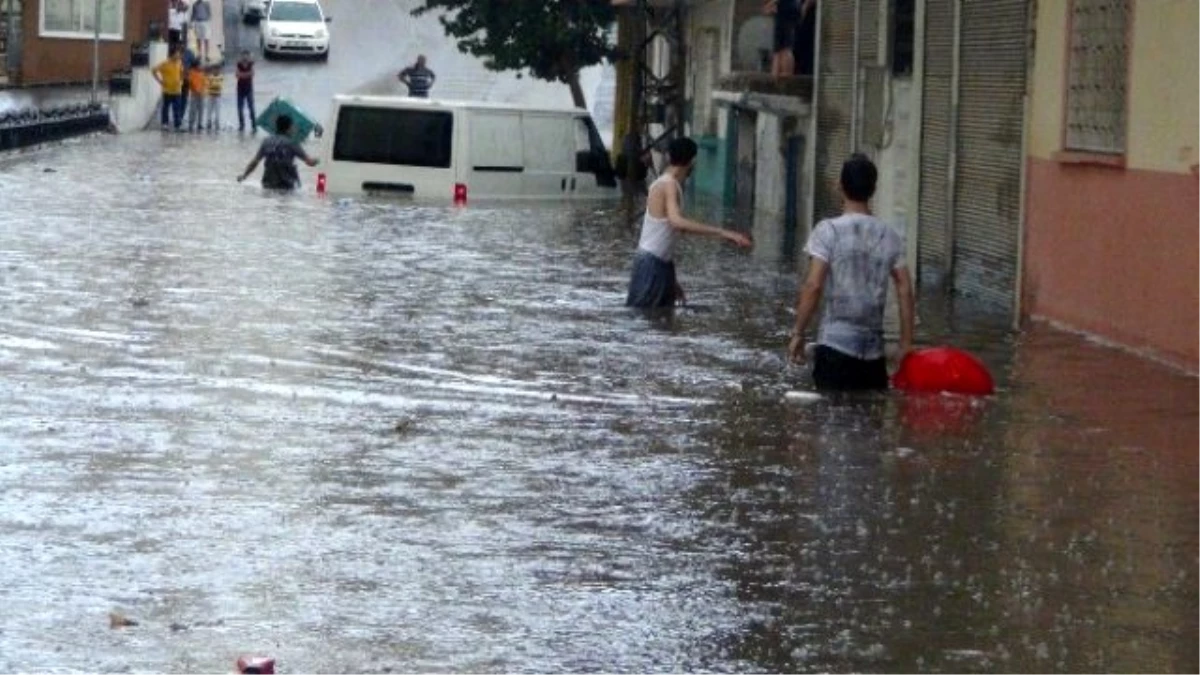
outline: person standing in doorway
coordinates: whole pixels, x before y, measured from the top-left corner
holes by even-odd
[[[791,362],[805,363],[806,331],[827,289],[828,295],[814,355],[812,376],[818,389],[845,390],[887,389],[888,379],[884,350],[883,320],[890,277],[896,286],[900,313],[900,359],[912,349],[914,314],[914,297],[911,279],[906,265],[904,239],[886,224],[871,214],[869,203],[876,189],[877,169],[871,160],[862,154],[854,154],[844,164],[839,178],[844,210],[841,216],[820,222],[813,231],[805,250],[810,256],[809,268],[798,298],[795,324],[788,350]]]
[[[318,160],[309,157],[300,145],[290,137],[293,120],[288,114],[277,116],[275,123],[277,129],[275,134],[263,140],[257,153],[237,180],[242,183],[255,170],[260,162],[264,163],[262,188],[273,190],[292,190],[300,186],[300,182],[295,162],[296,158],[303,161],[310,167],[317,165]]]
[[[747,248],[752,245],[750,238],[743,234],[693,221],[682,214],[682,186],[693,170],[698,147],[690,138],[678,138],[671,141],[668,147],[670,167],[650,185],[637,252],[635,257],[625,306],[640,308],[667,308],[686,301],[685,295],[677,280],[673,259],[675,246],[680,235],[686,233],[724,238],[740,247]]]
[[[254,63],[249,50],[242,50],[240,57],[236,65],[236,91],[239,131],[245,131],[245,122],[243,116],[243,107],[247,108],[249,115],[252,132],[257,132],[257,126],[254,102],[253,82],[254,74]]]
[[[177,48],[171,51],[167,60],[155,66],[150,73],[159,84],[162,92],[161,117],[161,125],[164,130],[169,129],[169,116],[173,117],[173,125],[176,130],[180,130],[182,125],[183,109],[184,69],[180,52]]]
[[[775,77],[795,75],[795,61],[794,52],[801,13],[800,4],[809,0],[768,0],[764,6],[764,12],[770,15],[774,15],[773,52],[771,66],[771,75]]]
[[[196,42],[202,62],[207,63],[209,59],[210,22],[212,17],[212,10],[209,0],[196,0],[191,8],[191,23],[192,29],[195,33]]]
[[[426,59],[425,55],[419,55],[415,64],[404,69],[399,73],[398,78],[407,88],[411,97],[427,98],[436,78],[435,74],[426,66]]]

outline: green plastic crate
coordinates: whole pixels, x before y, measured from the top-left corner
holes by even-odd
[[[278,97],[273,100],[259,116],[257,120],[257,125],[264,130],[273,133],[275,132],[275,119],[282,114],[288,114],[293,120],[292,130],[289,135],[296,143],[303,143],[315,129],[319,129],[320,125],[311,120],[293,104],[285,98]]]

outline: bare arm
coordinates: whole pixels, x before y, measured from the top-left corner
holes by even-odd
[[[900,334],[899,355],[901,359],[912,349],[914,329],[914,292],[910,274],[907,267],[902,266],[893,269],[891,275],[895,283],[900,315]]]
[[[801,286],[796,309],[796,321],[789,347],[789,357],[794,362],[803,363],[805,359],[804,349],[806,340],[805,333],[820,303],[823,293],[824,284],[828,274],[829,266],[827,262],[817,257],[810,257],[810,266],[805,280]]]
[[[293,143],[294,151],[297,157],[307,165],[312,167],[317,166],[318,160],[309,156],[303,148],[297,143]]]
[[[691,220],[683,216],[680,205],[680,191],[678,186],[671,185],[664,196],[666,200],[667,222],[673,228],[683,232],[723,238],[728,240],[741,247],[749,247],[751,243],[750,239],[743,234]]]
[[[260,148],[246,168],[244,172],[237,178],[238,182],[242,182],[251,174],[255,171],[263,157],[263,153],[260,145]]]

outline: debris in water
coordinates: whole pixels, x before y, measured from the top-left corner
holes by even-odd
[[[142,308],[147,306],[150,304],[148,299],[142,297],[138,297],[131,300],[132,306],[136,308]]]
[[[274,674],[275,660],[269,657],[250,657],[242,656],[237,662],[238,672],[244,674]]]
[[[907,447],[898,447],[896,451],[896,456],[901,459],[904,459],[911,456],[915,454],[915,450],[911,448]]]
[[[47,167],[43,169],[44,174],[45,173],[56,173],[57,171],[56,169],[48,167]]]
[[[784,399],[788,401],[807,403],[817,401],[821,399],[821,395],[815,392],[790,390],[784,393]]]
[[[411,419],[402,419],[395,424],[393,431],[397,434],[403,435],[412,431],[416,423]]]
[[[110,612],[109,616],[110,620],[110,628],[115,629],[126,627],[131,627],[139,625],[138,622],[131,619],[118,612]]]
[[[188,630],[190,628],[185,624],[177,622],[173,622],[169,625],[169,629],[173,632],[180,632]]]

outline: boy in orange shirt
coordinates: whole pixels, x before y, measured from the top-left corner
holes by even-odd
[[[188,123],[188,132],[203,130],[204,118],[204,104],[208,94],[208,77],[198,61],[189,69],[187,77],[187,86],[189,90]]]

